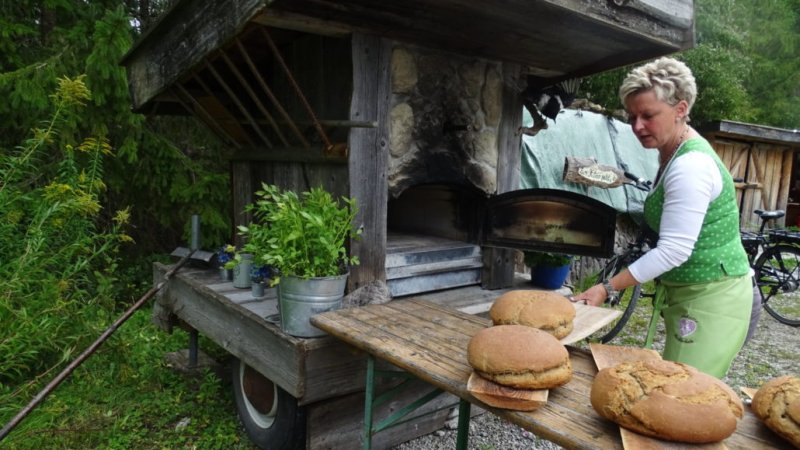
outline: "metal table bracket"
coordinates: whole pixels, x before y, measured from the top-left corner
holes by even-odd
[[[446,392],[436,387],[423,396],[400,409],[378,423],[373,423],[373,409],[391,399],[418,378],[407,372],[401,371],[391,371],[375,369],[375,357],[371,354],[367,354],[367,370],[365,392],[365,403],[363,445],[363,450],[371,450],[373,435],[388,428],[399,425],[408,420],[402,420],[405,416]],[[471,404],[463,399],[459,399],[459,409],[456,450],[467,450]],[[375,385],[376,378],[396,379],[401,378],[405,381],[375,397]],[[448,405],[427,413],[430,414],[454,406]]]

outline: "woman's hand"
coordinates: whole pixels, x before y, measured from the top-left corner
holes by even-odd
[[[607,292],[602,284],[598,284],[593,286],[585,291],[570,298],[574,302],[582,302],[585,304],[593,306],[601,306],[607,298]]]

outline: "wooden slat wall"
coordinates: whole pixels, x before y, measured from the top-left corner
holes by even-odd
[[[252,219],[252,215],[244,210],[246,205],[253,202],[253,193],[254,189],[252,180],[250,163],[246,162],[235,161],[231,163],[232,197],[233,219],[233,243],[238,247],[244,244],[241,237],[237,232],[239,225],[245,225],[250,223]]]
[[[253,217],[242,212],[245,205],[253,201],[253,193],[260,188],[262,182],[300,192],[315,187],[323,187],[337,198],[350,195],[348,169],[343,159],[334,159],[322,155],[323,145],[315,143],[310,149],[295,148],[297,155],[290,154],[293,149],[253,147],[248,148],[246,153],[239,153],[237,158],[249,158],[232,162],[234,227],[248,223]],[[279,45],[279,49],[300,88],[319,119],[333,119],[344,120],[348,118],[351,84],[350,44],[348,40],[310,35]],[[290,85],[282,68],[273,63],[266,77],[277,98],[293,119],[308,126],[310,119],[295,91]],[[337,134],[343,142],[346,132]],[[314,141],[321,141],[315,134]],[[337,135],[330,132],[331,139]],[[265,46],[263,52],[270,52]],[[241,244],[237,235],[237,244]]]
[[[760,225],[759,218],[752,212],[757,209],[768,210],[782,209],[786,210],[787,206],[793,167],[793,152],[791,147],[761,142],[746,142],[723,139],[711,139],[711,143],[715,150],[734,178],[745,178],[746,188],[737,190],[737,200],[740,207],[740,223],[742,228],[757,229]],[[785,219],[779,219],[774,225],[785,226]]]
[[[793,169],[793,165],[794,153],[788,148],[783,148],[780,156],[782,157],[780,180],[780,185],[778,189],[778,197],[777,208],[788,211],[789,194],[791,187],[791,177]],[[794,223],[787,223],[785,216],[782,220],[782,226],[790,225],[794,225]]]

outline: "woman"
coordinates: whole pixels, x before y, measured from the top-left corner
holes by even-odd
[[[723,377],[744,342],[750,318],[753,295],[748,261],[739,236],[739,214],[732,177],[707,141],[688,125],[690,112],[696,97],[695,79],[686,64],[671,58],[661,58],[632,70],[620,86],[619,95],[627,111],[633,131],[644,147],[658,149],[660,164],[654,187],[644,203],[645,223],[659,234],[657,246],[606,283],[596,285],[573,298],[596,307],[619,290],[658,278],[657,297],[663,299],[662,313],[666,326],[665,359],[686,363],[714,376]]]

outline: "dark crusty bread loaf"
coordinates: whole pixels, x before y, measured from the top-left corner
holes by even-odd
[[[771,429],[788,440],[796,447],[800,448],[800,378],[792,376],[783,376],[767,381],[754,395],[751,406],[754,413]]]
[[[513,290],[502,295],[494,302],[490,310],[490,317],[495,325],[506,325],[515,324],[528,326],[544,330],[559,339],[568,335],[573,330],[573,323],[576,313],[575,308],[566,297],[549,291],[525,290]]]
[[[596,376],[591,389],[591,404],[600,415],[638,433],[666,440],[693,443],[708,443],[720,441],[731,435],[736,429],[737,419],[743,416],[743,403],[728,386],[719,380],[685,364],[657,359],[628,362],[601,370]]]
[[[566,383],[573,377],[568,351],[555,337],[541,330],[521,325],[499,325],[480,330],[470,341],[468,347],[468,361],[479,375],[499,384],[522,389],[544,389],[556,387]]]

